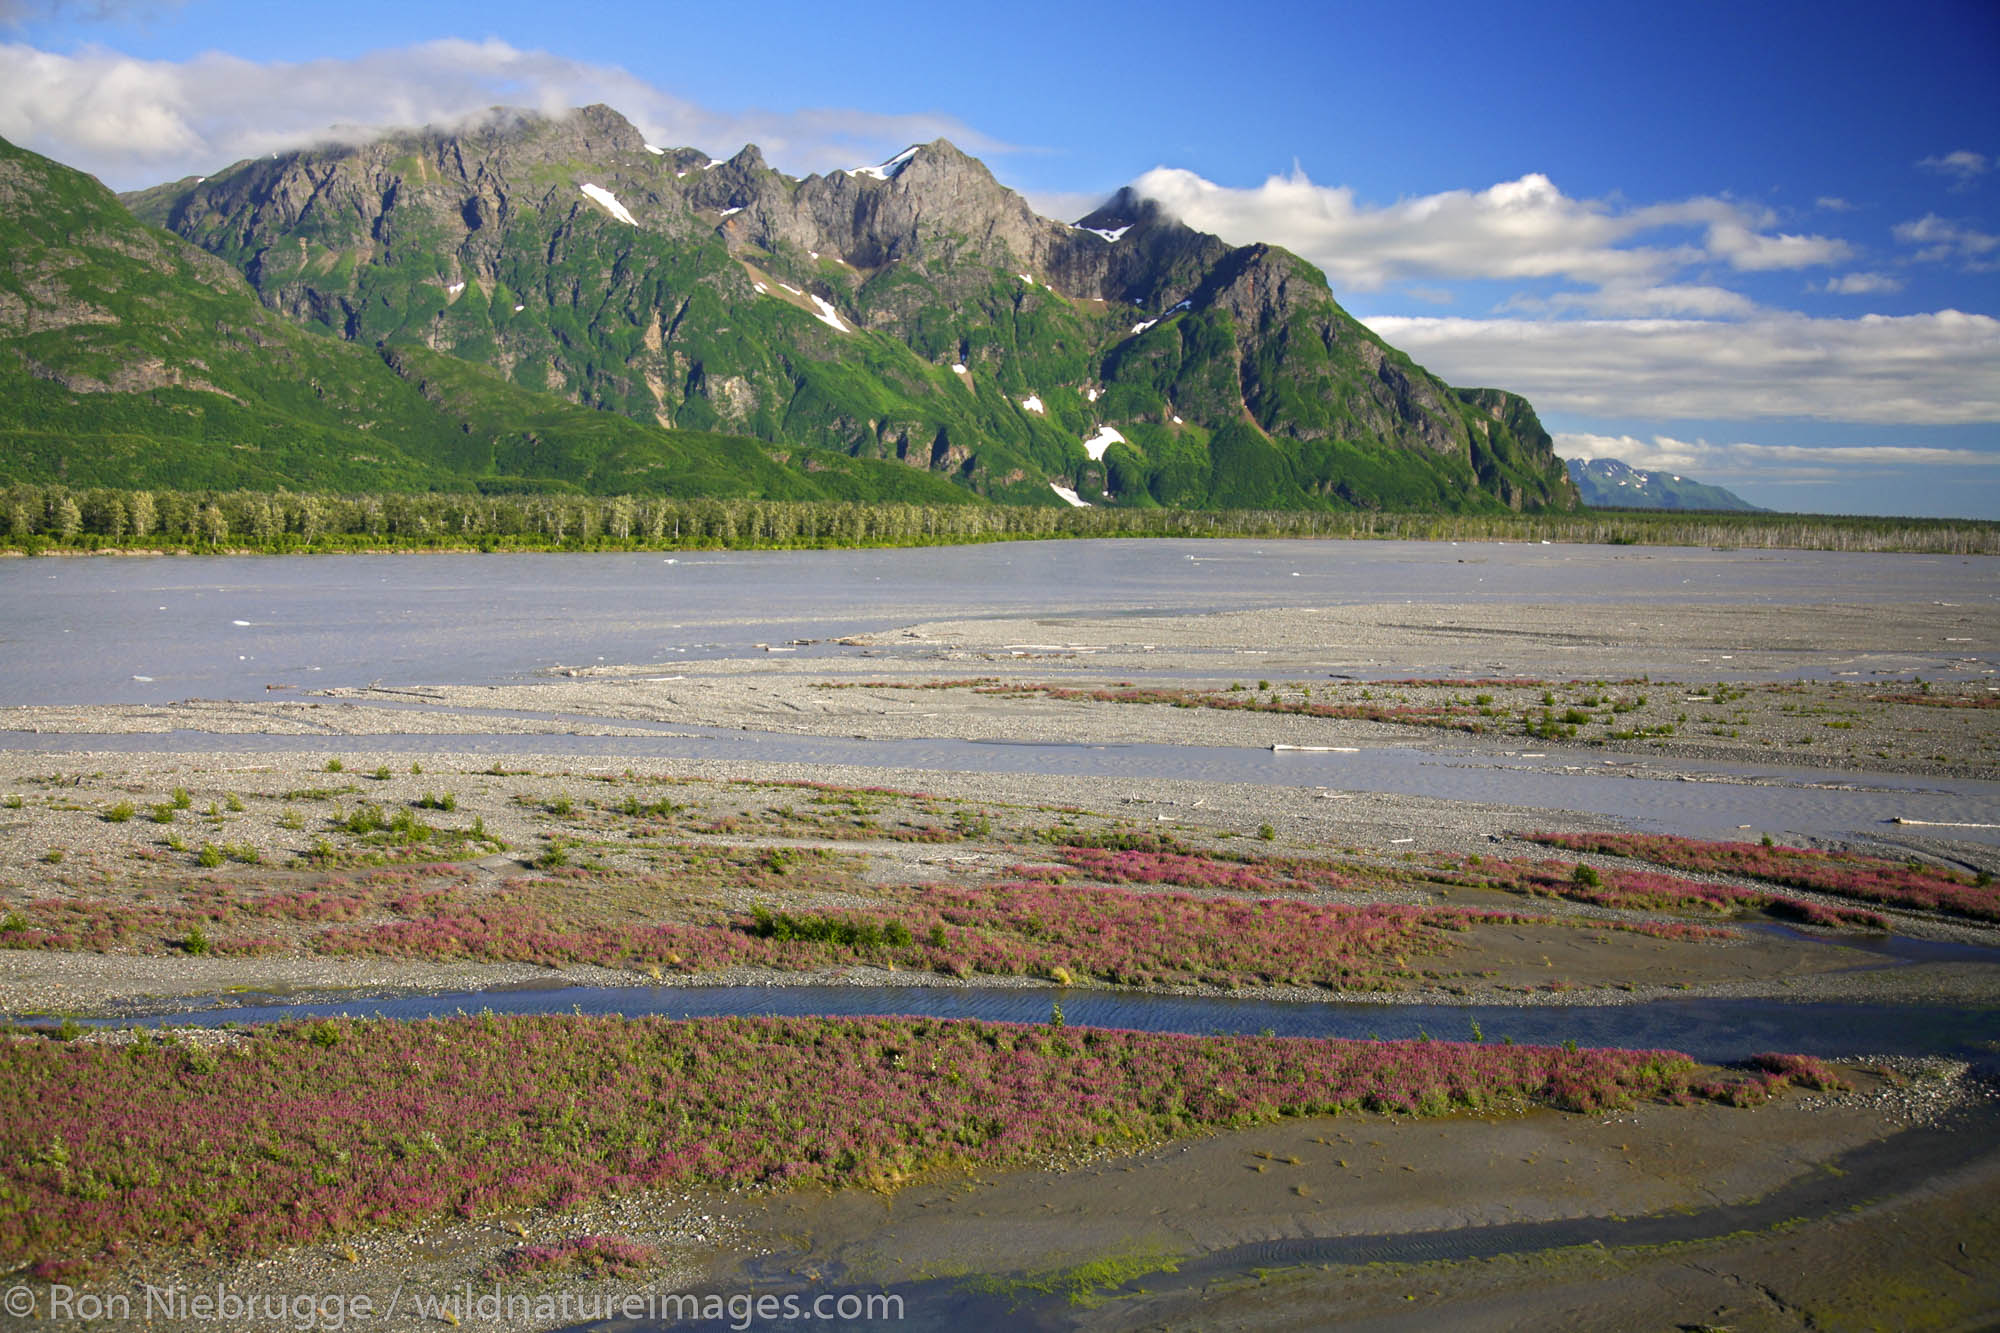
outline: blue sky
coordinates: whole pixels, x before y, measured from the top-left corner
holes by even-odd
[[[330,125],[374,126],[450,118],[498,102],[546,107],[608,101],[657,139],[725,154],[754,139],[776,166],[799,173],[879,160],[912,141],[948,135],[1048,212],[1074,217],[1116,186],[1135,181],[1204,230],[1287,245],[1322,266],[1347,308],[1453,383],[1502,385],[1528,395],[1566,453],[1608,455],[1729,486],[1755,502],[1784,509],[2000,517],[2000,8],[1987,0],[1917,4],[1366,4],[943,5],[387,3],[273,6],[228,0],[0,0],[0,134],[131,188],[317,137]]]

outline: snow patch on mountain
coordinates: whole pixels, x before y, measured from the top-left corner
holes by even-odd
[[[819,319],[837,331],[849,334],[854,331],[840,319],[834,306],[816,294],[807,297],[817,309]]]
[[[1125,437],[1113,427],[1106,425],[1100,425],[1096,433],[1082,442],[1089,457],[1093,460],[1101,460],[1111,443],[1125,442]]]
[[[637,226],[636,220],[612,192],[596,184],[586,183],[579,186],[582,193],[616,219],[630,225]]]
[[[884,181],[892,179],[912,160],[918,151],[918,146],[912,146],[879,165],[849,169],[847,174],[851,176],[865,176]]]

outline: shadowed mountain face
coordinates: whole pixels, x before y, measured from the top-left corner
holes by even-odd
[[[125,197],[139,217],[173,231],[239,272],[271,311],[373,349],[488,369],[450,372],[466,385],[494,384],[667,430],[761,439],[796,468],[804,454],[899,465],[915,478],[1006,501],[1059,504],[1057,485],[1090,502],[1200,506],[1487,509],[1573,506],[1576,495],[1529,405],[1498,390],[1453,390],[1348,317],[1313,267],[1273,246],[1230,248],[1124,191],[1074,227],[1043,218],[947,141],[913,147],[881,166],[796,180],[770,169],[753,146],[720,163],[693,149],[650,146],[617,112],[594,106],[555,119],[498,110],[477,125],[269,157]]]
[[[1633,468],[1617,459],[1568,459],[1565,464],[1586,505],[1593,507],[1616,507],[1761,512],[1759,508],[1723,488],[1704,484],[1680,475]]]

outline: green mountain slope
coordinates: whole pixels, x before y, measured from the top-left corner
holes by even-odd
[[[596,106],[556,119],[499,111],[481,125],[245,161],[216,176],[128,196],[138,213],[231,263],[272,309],[358,344],[424,348],[489,367],[514,385],[653,426],[724,432],[887,463],[997,499],[1055,505],[1059,485],[1102,504],[1479,509],[1573,507],[1576,495],[1528,405],[1499,391],[1454,391],[1381,342],[1337,305],[1318,271],[1281,249],[1225,246],[1124,192],[1074,227],[1042,218],[946,141],[915,147],[880,167],[795,180],[770,169],[754,147],[720,163],[695,150],[651,147],[615,112]],[[1105,449],[1084,446],[1107,426],[1119,437]]]
[[[263,307],[240,272],[180,239],[139,223],[114,196],[88,177],[0,140],[0,436],[0,480],[60,481],[75,485],[403,490],[446,489],[624,491],[723,496],[943,500],[973,498],[923,471],[705,432],[667,431],[519,387],[480,367],[418,347],[375,348],[315,334]]]

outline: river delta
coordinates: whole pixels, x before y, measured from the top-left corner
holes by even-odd
[[[517,1123],[564,1125],[561,1190],[440,1120],[433,1169],[485,1182],[382,1213],[318,1194],[279,1227],[245,1204],[163,1243],[117,1219],[156,1206],[195,1216],[234,1187],[180,1194],[60,1115],[11,1128],[12,1190],[69,1229],[15,1219],[4,1262],[107,1295],[171,1280],[295,1291],[518,1297],[511,1327],[580,1323],[541,1297],[897,1292],[919,1328],[1006,1317],[1025,1327],[1636,1327],[1976,1327],[2000,1312],[2000,1153],[1992,1149],[2000,982],[2000,597],[1989,559],[1540,546],[1160,541],[892,552],[0,562],[0,1013],[16,1021],[14,1088],[25,1108],[103,1059],[270,1179],[338,1192],[354,1154],[421,1155],[418,1133],[299,1143],[229,1118],[228,1080],[253,1066],[310,1101],[364,1070],[423,1066],[397,1042],[432,1041],[440,1069],[503,1023],[517,1046],[686,1042],[749,1053],[708,1080],[720,1088],[777,1050],[821,1049],[829,1137],[876,1097],[892,1109],[844,1158],[799,1146],[800,1115],[679,1130],[596,1103],[505,1103]],[[975,1127],[938,1079],[971,1079],[1013,1117]],[[124,1153],[236,1175],[130,1127]],[[1169,1039],[1212,1097],[1155,1078]],[[785,1086],[742,1085],[763,1106],[808,1097],[809,1059]],[[728,1164],[688,1146],[751,1133]],[[1617,1064],[1611,1049],[1685,1052]]]

